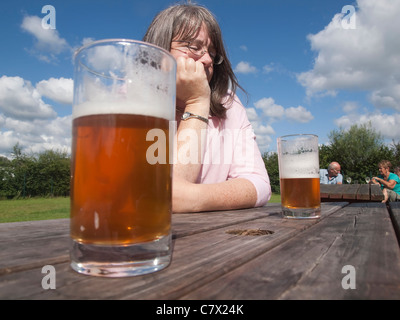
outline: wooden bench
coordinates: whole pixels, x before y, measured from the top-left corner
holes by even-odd
[[[373,202],[381,202],[384,198],[382,191],[379,185],[371,184],[336,184],[332,185],[326,184],[320,184],[320,191],[321,201],[324,202],[340,201],[357,202],[363,201],[364,202],[372,201]]]

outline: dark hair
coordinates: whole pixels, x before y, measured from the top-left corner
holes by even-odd
[[[171,44],[172,40],[183,40],[192,41],[203,23],[205,24],[212,43],[217,53],[223,57],[223,62],[219,65],[214,65],[214,69],[212,78],[209,84],[211,89],[211,104],[210,109],[211,115],[221,118],[225,118],[226,109],[223,104],[232,102],[237,88],[241,88],[233,71],[225,50],[219,25],[214,16],[209,10],[204,7],[193,4],[181,4],[172,6],[162,11],[154,18],[145,35],[143,41],[154,44],[169,51],[171,50]],[[230,90],[228,99],[225,97]]]

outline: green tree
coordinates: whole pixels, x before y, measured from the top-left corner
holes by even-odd
[[[45,195],[65,196],[69,194],[70,170],[70,159],[65,152],[57,152],[52,150],[48,150],[39,154],[37,162],[37,167],[36,171],[40,177],[36,180],[41,182],[40,194]]]
[[[350,129],[346,131],[342,129],[331,131],[329,135],[330,144],[322,149],[321,156],[322,156],[321,163],[326,168],[330,161],[336,161],[340,163],[342,171],[345,177],[350,176],[353,181],[357,180],[362,183],[365,177],[377,174],[377,165],[379,161],[385,159],[393,162],[393,154],[392,149],[385,145],[381,134],[375,131],[370,124],[365,124],[361,125],[353,125]]]
[[[273,193],[280,193],[280,186],[279,173],[278,156],[276,152],[268,152],[270,153],[265,153],[263,154],[263,158],[270,180],[271,188]]]
[[[35,160],[32,155],[30,156],[22,153],[22,149],[18,142],[13,148],[11,164],[10,168],[11,172],[12,178],[9,182],[9,190],[13,193],[7,196],[22,196],[24,197],[31,194],[32,192],[29,187],[29,186],[33,185],[28,181],[32,179],[31,174],[34,170],[34,164]]]
[[[0,197],[5,197],[9,198],[16,197],[43,196],[68,196],[70,188],[70,157],[64,152],[49,150],[44,151],[35,156],[31,155],[29,156],[23,153],[18,143],[13,147],[12,160],[0,158]]]

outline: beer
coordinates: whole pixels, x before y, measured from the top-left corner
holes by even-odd
[[[282,206],[293,209],[310,208],[318,208],[320,205],[320,183],[319,178],[288,178],[286,179],[280,179],[281,192],[281,196]]]
[[[123,245],[153,241],[169,234],[170,230],[171,198],[171,164],[149,164],[146,158],[146,150],[154,142],[146,141],[146,133],[153,128],[158,128],[164,131],[166,137],[168,137],[169,121],[165,119],[151,116],[130,114],[98,114],[78,117],[73,120],[72,162],[71,169],[71,236],[76,242],[90,244]],[[168,155],[168,139],[166,149]]]

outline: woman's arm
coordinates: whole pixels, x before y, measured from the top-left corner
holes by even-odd
[[[375,184],[379,184],[384,186],[385,188],[392,189],[395,187],[396,183],[396,181],[395,180],[391,180],[387,181],[378,177],[373,177],[372,180]]]
[[[179,57],[177,60],[177,102],[183,109],[178,116],[181,116],[183,112],[190,112],[208,119],[210,104],[210,89],[204,67],[202,63],[189,58]],[[204,147],[203,141],[207,126],[206,122],[192,118],[184,121],[177,119],[179,124],[177,129],[176,140],[176,153],[174,163],[173,178],[185,180],[189,182],[195,182],[200,172]]]
[[[241,178],[224,181],[220,183],[210,184],[199,184],[191,183],[181,179],[174,179],[173,184],[173,212],[194,212],[236,209],[254,207],[257,200],[257,193],[255,187],[249,180]]]

